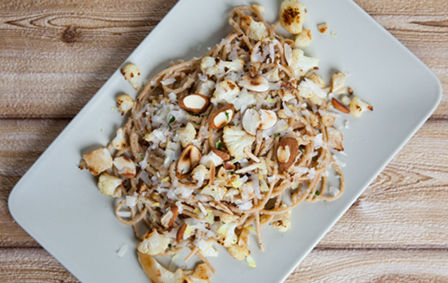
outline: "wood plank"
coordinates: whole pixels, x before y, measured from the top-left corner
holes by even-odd
[[[444,268],[448,265],[448,252],[444,250],[362,250],[340,249],[314,249],[304,260],[285,282],[382,282],[386,281],[401,282],[448,282],[448,269]],[[31,248],[29,249],[1,249],[0,265],[1,267],[0,282],[79,282],[69,272],[44,250]]]
[[[176,2],[175,0],[165,1],[153,1],[133,0],[120,5],[115,1],[108,1],[107,5],[99,1],[84,1],[78,5],[66,4],[62,5],[55,1],[46,1],[40,0],[25,4],[20,1],[3,1],[0,5],[0,27],[2,34],[0,41],[0,60],[3,67],[0,72],[0,117],[14,118],[27,117],[73,117],[87,102],[138,44]],[[446,66],[448,59],[448,29],[446,19],[448,12],[447,1],[437,0],[420,2],[400,0],[389,1],[377,0],[373,1],[359,0],[358,3],[370,13],[428,65],[441,78],[445,90],[448,90],[448,70]],[[436,113],[436,117],[448,118],[448,97],[444,96],[442,103]]]
[[[0,117],[73,117],[110,76],[177,1],[135,0],[123,3],[116,1],[84,1],[71,4],[54,1],[44,1],[40,0],[24,4],[24,1],[1,1],[0,6],[0,27],[2,34],[0,41],[0,56],[3,68],[0,72]]]
[[[25,232],[16,224],[10,215],[7,204],[9,193],[13,187],[20,178],[63,129],[69,121],[67,120],[9,120],[5,121],[0,120],[0,232],[0,246],[7,247],[15,246],[28,247],[39,247],[39,245]]]
[[[448,248],[448,207],[445,202],[448,197],[448,148],[445,143],[448,138],[448,122],[433,120],[426,124],[392,162],[355,204],[322,241],[318,246],[335,248],[346,247],[375,247],[390,248],[419,247]],[[7,209],[7,198],[11,189],[20,176],[25,172],[68,122],[67,120],[0,120],[0,232],[0,247],[29,246],[39,246],[19,227],[12,220]]]
[[[22,249],[0,249],[0,282],[8,282],[12,283],[27,282],[80,282],[70,273],[55,259],[44,250],[40,248],[24,248]]]
[[[448,251],[444,250],[354,250],[348,249],[324,250],[316,249],[310,253],[285,282],[287,283],[298,282],[447,282],[448,280],[448,261]]]

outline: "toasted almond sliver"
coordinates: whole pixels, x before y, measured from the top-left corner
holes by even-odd
[[[217,155],[224,161],[228,161],[230,159],[230,155],[227,153],[216,149],[212,149],[213,152]]]
[[[201,152],[200,151],[197,147],[193,145],[190,145],[185,148],[177,162],[176,171],[177,176],[179,177],[183,176],[191,171],[199,162],[202,156]]]
[[[251,135],[256,135],[256,132],[260,125],[261,121],[260,115],[257,110],[250,108],[244,112],[244,114],[242,120],[242,125],[244,130]]]
[[[333,107],[341,112],[348,114],[350,114],[350,110],[340,102],[337,99],[333,98],[332,99],[332,103]]]
[[[214,129],[219,129],[223,127],[229,123],[233,118],[235,111],[233,104],[229,104],[223,107],[222,107],[218,110],[213,112],[210,116],[209,121],[209,126]]]
[[[201,94],[191,94],[184,97],[179,101],[179,105],[185,110],[196,114],[200,114],[206,111],[207,108],[209,104],[209,98]]]
[[[295,138],[291,137],[283,137],[280,141],[277,150],[277,159],[279,166],[279,172],[283,172],[289,169],[289,168],[295,161],[298,154],[299,149],[299,145],[297,140]]]
[[[178,242],[182,240],[186,229],[187,228],[187,224],[185,223],[183,223],[181,227],[178,230],[176,235],[176,239]]]
[[[169,227],[171,227],[176,219],[179,213],[178,212],[178,207],[175,205],[171,207],[171,211],[173,215],[168,224]]]

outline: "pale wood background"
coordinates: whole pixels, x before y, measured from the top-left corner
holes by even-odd
[[[107,0],[60,1],[54,0],[17,0],[0,2],[0,282],[77,282],[75,278],[45,251],[12,220],[7,207],[7,198],[13,186],[37,158],[114,71],[168,11],[175,4],[176,0]],[[287,282],[316,281],[448,281],[448,99],[445,95],[439,108],[418,133],[289,278]],[[442,81],[444,89],[448,91],[448,0],[356,0],[360,5],[426,63]]]

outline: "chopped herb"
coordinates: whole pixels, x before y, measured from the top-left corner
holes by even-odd
[[[144,154],[140,153],[139,157],[140,155],[140,159],[143,159],[144,158]]]
[[[256,107],[256,104],[252,104],[252,105],[249,106],[251,107]]]
[[[274,138],[276,138],[280,136],[280,133],[276,133],[274,136]]]
[[[299,148],[299,149],[301,152],[302,154],[304,151],[304,149],[303,148]]]
[[[169,121],[169,124],[173,123],[176,119],[173,115]]]
[[[224,112],[226,116],[227,121],[228,120],[230,119],[230,114],[226,111]]]
[[[197,125],[200,125],[200,122],[196,121],[193,122]]]
[[[224,145],[222,141],[220,140],[216,143],[216,147],[218,150],[222,150],[224,147]]]
[[[321,195],[320,194],[320,191],[316,191],[315,194],[317,196]]]
[[[231,170],[233,171],[230,171],[230,174],[233,175],[235,174],[235,171]]]
[[[168,245],[168,248],[171,248],[172,246],[172,244],[170,242]]]
[[[270,40],[274,40],[274,38],[272,37],[270,37]]]
[[[151,89],[154,89],[155,87],[156,86],[151,86]]]

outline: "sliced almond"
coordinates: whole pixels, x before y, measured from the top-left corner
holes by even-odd
[[[235,170],[236,166],[233,163],[229,161],[226,161],[223,163],[223,167],[227,170]]]
[[[213,152],[217,155],[224,161],[228,161],[230,159],[230,155],[227,153],[216,149],[212,149]]]
[[[223,127],[229,123],[233,118],[235,111],[233,104],[229,104],[223,107],[222,107],[218,110],[213,112],[210,116],[209,121],[209,126],[214,129],[219,129]]]
[[[178,230],[176,235],[176,239],[178,242],[182,240],[186,229],[187,228],[187,224],[185,223],[183,223]]]
[[[195,114],[200,114],[206,111],[207,108],[209,104],[209,99],[205,96],[201,94],[195,93],[196,94],[192,94],[185,96],[180,100],[179,105],[185,110],[191,112]]]
[[[272,128],[276,123],[277,121],[277,116],[275,112],[271,110],[265,110],[263,109],[259,111],[260,113],[261,122],[259,128],[260,126],[260,129],[264,130]]]
[[[341,112],[348,114],[350,113],[350,110],[344,105],[336,99],[334,98],[332,98],[332,103],[333,107]]]
[[[208,168],[211,168],[212,166],[217,167],[221,165],[222,165],[223,161],[221,157],[219,155],[215,154],[213,150],[207,154],[202,157],[200,163]]]
[[[178,176],[183,176],[188,173],[198,164],[201,159],[202,155],[200,151],[197,147],[193,145],[190,145],[185,148],[180,157],[177,163],[177,165],[176,172]]]
[[[277,151],[277,157],[278,161],[283,163],[287,162],[290,158],[291,155],[290,148],[287,146],[283,147],[279,147]]]
[[[289,169],[290,166],[294,163],[296,158],[298,154],[299,146],[298,142],[295,138],[289,137],[283,137],[280,141],[277,150],[277,159],[279,167],[280,172],[283,172]]]
[[[269,84],[268,80],[261,75],[259,74],[252,75],[248,74],[245,74],[238,83],[241,87],[245,88],[248,90],[258,92],[264,92],[268,90],[269,88]]]
[[[170,209],[161,219],[161,224],[166,228],[171,227],[176,219],[178,215],[178,208],[175,204],[173,207],[172,205]]]
[[[259,114],[255,109],[249,108],[244,113],[242,120],[242,125],[244,130],[248,133],[252,135],[256,135],[256,132],[260,125],[261,121],[260,115]]]

